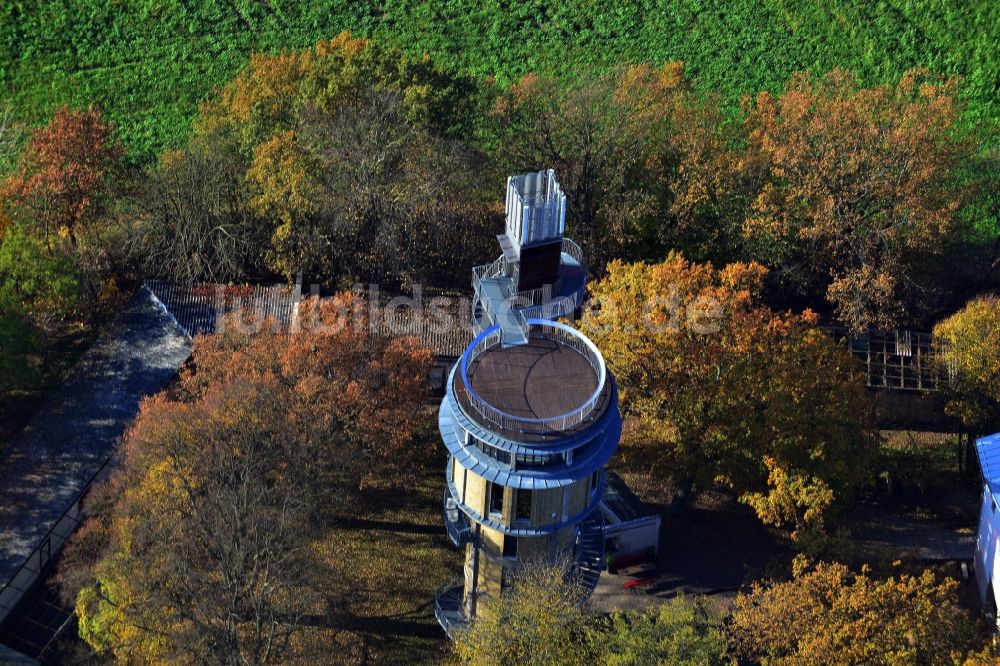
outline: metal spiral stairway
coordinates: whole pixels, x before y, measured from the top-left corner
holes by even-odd
[[[453,631],[468,627],[469,622],[464,609],[464,578],[456,578],[440,588],[435,597],[435,614],[436,618],[449,637],[453,638]]]
[[[575,568],[580,583],[589,595],[595,589],[599,578],[604,567],[604,560],[605,546],[603,518],[600,510],[596,510],[581,524],[576,546],[577,554]]]

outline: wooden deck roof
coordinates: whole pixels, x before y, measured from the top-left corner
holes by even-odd
[[[534,333],[527,344],[504,348],[498,346],[483,353],[470,364],[468,374],[473,390],[486,402],[505,413],[518,418],[547,419],[563,415],[581,407],[592,396],[598,385],[597,373],[584,356],[574,349]],[[594,411],[583,423],[567,432],[574,432],[587,427],[603,414],[611,389],[608,381]],[[456,395],[464,409],[470,405],[460,376],[456,375]],[[466,409],[467,413],[476,414],[473,410]]]

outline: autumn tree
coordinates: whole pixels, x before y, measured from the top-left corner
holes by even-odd
[[[81,588],[75,598],[81,636],[95,649],[123,661],[172,661],[210,663],[315,663],[334,643],[342,613],[343,573],[318,558],[312,547],[316,529],[348,513],[372,469],[405,477],[422,451],[410,441],[415,429],[423,423],[422,403],[431,353],[410,339],[369,336],[362,304],[350,295],[303,303],[299,330],[295,335],[233,317],[218,336],[197,339],[190,364],[171,393],[147,400],[125,441],[124,472],[112,479],[105,511],[83,531],[82,550],[105,542],[97,557],[70,548],[67,562],[85,570],[64,572],[63,579]]]
[[[725,256],[733,238],[731,220],[736,218],[734,204],[736,171],[715,96],[698,96],[684,75],[682,62],[655,68],[647,64],[620,67],[605,74],[582,72],[571,80],[527,74],[498,100],[495,112],[507,171],[517,172],[532,168],[555,168],[567,197],[569,231],[584,244],[592,263],[601,267],[610,257],[662,256],[670,246],[713,256]]]
[[[307,527],[311,507],[306,493],[284,469],[301,463],[287,447],[281,392],[267,386],[246,384],[212,388],[197,404],[177,404],[161,398],[146,403],[130,439],[126,475],[131,483],[122,488],[108,532],[113,550],[94,567],[94,582],[81,590],[76,605],[81,637],[99,652],[109,652],[121,661],[169,661],[244,664],[278,663],[288,658],[291,641],[304,631],[303,618],[309,613],[322,617],[335,596],[331,588],[322,593],[311,579]]]
[[[950,390],[952,394],[947,409],[973,431],[983,432],[992,428],[1000,417],[1000,326],[1000,300],[995,296],[983,296],[970,302],[960,311],[938,324],[934,330],[935,337],[941,342],[943,370],[951,375]]]
[[[768,523],[791,526],[804,546],[821,533],[826,510],[848,499],[862,481],[874,442],[866,415],[871,413],[863,382],[848,352],[815,327],[816,317],[808,311],[800,315],[776,313],[763,304],[760,294],[767,271],[759,264],[732,264],[720,269],[672,254],[660,264],[611,262],[607,276],[591,287],[595,306],[586,311],[580,327],[601,348],[620,386],[622,410],[635,425],[629,446],[664,480],[682,481],[689,477],[699,484],[723,483]]]
[[[809,565],[799,559],[792,580],[768,585],[755,584],[750,592],[738,596],[728,627],[732,655],[745,662],[773,666],[807,663],[849,664],[906,664],[931,665],[961,662],[962,655],[973,645],[975,622],[960,605],[957,596],[958,583],[952,579],[939,579],[930,569],[917,576],[904,574],[882,580],[874,578],[866,569],[855,575],[842,563]]]
[[[271,138],[254,149],[252,162],[247,174],[247,180],[254,188],[254,194],[250,201],[252,209],[260,216],[276,218],[277,224],[272,233],[267,257],[269,266],[290,280],[304,269],[317,267],[330,250],[314,221],[326,195],[321,179],[322,166],[297,139],[295,132],[287,130],[278,132]]]
[[[459,631],[452,648],[460,663],[474,665],[499,664],[503,666],[543,666],[572,665],[590,662],[586,636],[591,616],[583,606],[584,594],[578,583],[570,576],[567,563],[548,564],[542,561],[525,561],[512,575],[511,585],[501,597],[491,598],[479,605],[477,616],[468,629]]]
[[[48,125],[34,131],[29,140],[18,171],[4,185],[4,193],[27,208],[32,220],[41,227],[46,244],[51,246],[56,236],[67,236],[73,248],[77,246],[80,234],[98,217],[114,186],[112,178],[116,166],[123,153],[111,126],[97,109],[75,110],[64,107],[56,111]]]
[[[935,271],[928,266],[938,265],[947,239],[957,234],[962,224],[960,213],[969,192],[959,171],[971,155],[972,146],[959,127],[961,109],[955,80],[940,81],[921,71],[908,72],[898,84],[861,88],[853,74],[836,69],[822,77],[796,73],[780,96],[762,92],[746,111],[749,143],[745,167],[758,187],[744,230],[754,247],[754,254],[774,268],[788,290],[825,296],[841,319],[857,331],[870,327],[891,328],[910,320],[930,303]]]
[[[435,241],[450,249],[461,239],[463,255],[484,258],[483,249],[495,218],[484,213],[488,210],[476,180],[479,155],[470,145],[473,110],[478,106],[471,81],[442,70],[427,58],[410,59],[397,50],[343,34],[308,50],[273,56],[255,55],[248,66],[205,107],[196,125],[200,133],[235,136],[248,162],[245,178],[249,191],[249,209],[267,231],[268,244],[260,250],[268,268],[289,278],[303,272],[330,283],[350,277],[399,284],[423,280],[450,282],[453,270],[443,271],[423,253],[438,250]],[[444,253],[446,265],[458,255]]]
[[[136,215],[131,217],[124,236],[129,256],[146,274],[183,283],[232,281],[253,273],[259,262],[259,255],[267,240],[247,203],[250,197],[249,189],[245,181],[246,163],[233,139],[224,135],[207,134],[195,137],[185,149],[165,153],[158,163],[148,169],[142,190],[134,199]]]
[[[657,103],[656,94],[641,83],[631,88],[642,100],[618,94],[619,85],[627,74],[583,75],[574,83],[563,82],[556,78],[527,74],[498,102],[496,114],[505,134],[503,144],[509,152],[510,172],[546,168],[555,168],[567,198],[567,218],[572,232],[584,245],[595,264],[599,265],[621,248],[607,246],[609,241],[621,241],[628,237],[625,225],[637,217],[650,216],[655,208],[655,193],[652,189],[653,143],[666,132],[667,117],[663,106]],[[678,66],[669,66],[660,71],[647,71],[646,84],[658,84],[659,92],[666,94],[685,83]]]

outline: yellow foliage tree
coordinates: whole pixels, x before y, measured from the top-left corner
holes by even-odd
[[[661,478],[678,481],[690,477],[703,484],[722,483],[755,508],[764,521],[801,529],[822,527],[822,515],[835,502],[843,502],[865,477],[865,462],[872,453],[874,441],[866,416],[870,411],[863,382],[849,353],[816,328],[816,318],[810,311],[800,315],[774,313],[759,300],[766,270],[758,264],[734,264],[718,269],[673,254],[660,264],[611,262],[606,276],[590,288],[597,306],[586,311],[580,328],[600,346],[619,382],[623,410],[639,426],[629,448],[635,448]]]
[[[322,169],[320,162],[301,146],[294,131],[277,131],[271,138],[254,149],[251,165],[247,172],[247,179],[254,187],[255,194],[251,200],[251,207],[259,216],[276,218],[277,224],[272,233],[268,263],[270,267],[290,280],[298,272],[321,261],[324,248],[316,228],[311,222],[321,206],[325,191],[318,179]]]
[[[840,664],[866,664],[890,666],[961,663],[962,656],[973,644],[975,622],[959,604],[957,596],[958,583],[952,579],[939,580],[929,569],[918,576],[904,575],[878,581],[864,570],[859,574],[851,573],[845,565],[821,563],[811,568],[801,559],[796,562],[793,580],[766,586],[756,583],[749,593],[739,595],[728,626],[731,650],[735,659],[764,666],[789,666],[808,663]]]
[[[942,360],[952,377],[951,386],[952,396],[948,406],[950,412],[961,419],[968,428],[980,431],[1000,428],[1000,300],[995,296],[985,296],[969,302],[965,308],[938,324],[933,332],[943,343]]]

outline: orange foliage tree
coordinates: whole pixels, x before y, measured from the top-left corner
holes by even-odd
[[[730,488],[768,523],[793,526],[797,538],[821,534],[825,510],[849,497],[852,489],[865,480],[865,462],[875,445],[865,416],[869,411],[864,385],[849,354],[815,327],[816,319],[810,311],[799,315],[775,313],[759,300],[766,269],[758,264],[733,264],[717,270],[708,264],[694,264],[673,253],[659,265],[610,263],[607,276],[592,286],[595,307],[585,312],[581,327],[602,350],[619,383],[624,411],[635,426],[630,446],[660,478],[680,481],[690,477],[703,484],[721,483]]]
[[[34,131],[29,141],[18,170],[4,186],[4,194],[27,207],[36,222],[42,226],[45,240],[50,245],[54,234],[66,235],[74,247],[78,244],[78,234],[98,216],[113,186],[111,177],[123,151],[110,125],[96,109],[74,110],[64,107],[56,111],[48,125]]]
[[[919,269],[928,258],[941,255],[946,239],[958,230],[961,209],[967,200],[968,188],[960,183],[962,165],[971,155],[972,145],[958,128],[961,111],[955,80],[939,81],[924,72],[910,71],[897,85],[862,88],[852,74],[837,69],[822,77],[797,73],[780,96],[762,93],[747,111],[749,146],[743,166],[759,184],[744,230],[755,246],[755,255],[782,269],[780,274],[793,288],[821,293],[836,307],[838,317],[857,330],[872,327],[892,328],[914,314],[930,283]]]
[[[70,550],[70,561],[88,571],[67,573],[66,580],[84,582],[76,601],[81,636],[97,651],[135,662],[283,663],[294,658],[313,662],[324,658],[319,646],[333,645],[342,576],[310,548],[318,527],[343,515],[372,475],[404,476],[422,451],[413,445],[412,434],[425,421],[424,398],[431,353],[411,339],[369,336],[363,306],[351,295],[322,301],[305,301],[300,312],[301,330],[293,334],[266,329],[253,334],[247,322],[232,318],[219,336],[197,339],[191,362],[172,393],[147,400],[125,441],[124,471],[112,479],[103,502],[108,507],[84,532],[85,549],[102,540],[107,546],[88,556]]]

